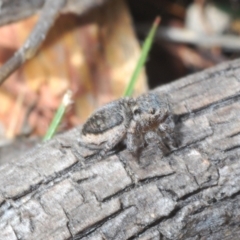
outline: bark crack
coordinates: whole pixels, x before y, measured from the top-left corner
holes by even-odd
[[[136,176],[132,170],[126,163],[126,161],[122,159],[120,154],[117,155],[119,160],[122,164],[128,176],[131,180],[133,183],[134,184],[136,184],[138,181]]]
[[[240,144],[238,145],[239,144],[232,146],[223,150],[224,153],[237,149],[239,149],[240,148]]]
[[[18,235],[15,230],[11,224],[8,225],[11,227],[11,228],[17,240],[21,240],[22,239],[18,237]]]
[[[240,135],[240,132],[236,132],[236,133],[229,135],[228,137],[232,138],[236,136]]]
[[[170,219],[174,217],[181,209],[179,206],[176,206],[171,212],[168,216],[160,217],[162,218],[157,219],[148,225],[143,228],[143,229],[132,236],[126,239],[127,240],[133,240],[137,238],[144,233],[149,230],[157,226],[162,222],[168,219]]]
[[[100,202],[104,203],[116,198],[117,198],[123,194],[131,191],[135,189],[137,189],[141,187],[155,182],[165,177],[170,176],[174,174],[175,174],[175,172],[164,175],[158,176],[146,178],[141,180],[136,183],[131,184],[125,188],[105,198],[101,201]]]
[[[64,213],[67,219],[66,226],[68,230],[70,235],[71,235],[71,239],[73,239],[73,235],[70,227],[70,219],[67,213],[63,207],[61,206]]]
[[[69,167],[53,175],[46,178],[34,185],[30,185],[28,189],[22,192],[22,193],[10,198],[5,197],[6,200],[10,200],[22,202],[20,200],[28,195],[30,195],[32,199],[35,195],[36,196],[41,193],[45,192],[50,188],[51,188],[53,183],[55,184],[62,181],[67,178],[68,178],[68,173],[73,171],[74,169],[78,164],[78,163],[79,162],[75,163]]]
[[[87,227],[87,228],[82,230],[79,232],[74,236],[73,235],[73,240],[78,240],[83,238],[86,237],[94,232],[98,229],[100,228],[106,223],[112,219],[113,219],[119,215],[126,210],[136,206],[128,206],[127,208],[123,208],[123,206],[121,206],[119,210],[114,213],[110,215],[105,218],[104,218],[91,226]]]
[[[240,101],[240,93],[233,95],[217,101],[215,102],[213,102],[197,109],[195,109],[187,113],[180,114],[179,116],[179,120],[183,121],[191,118],[194,117],[202,115],[204,115],[202,114],[208,112],[219,109],[221,107],[227,106],[232,104],[238,101]]]

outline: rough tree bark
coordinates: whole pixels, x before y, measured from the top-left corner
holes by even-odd
[[[125,149],[100,161],[91,160],[87,161],[77,159],[73,151],[79,134],[79,129],[75,129],[39,146],[20,159],[14,159],[0,166],[0,239],[82,239],[86,240],[119,239],[239,239],[240,231],[240,126],[239,122],[240,102],[240,60],[223,64],[156,89],[159,94],[166,93],[173,111],[178,117],[177,129],[180,142],[179,148],[167,156],[162,157],[159,149],[154,144],[146,150],[140,159],[134,159]]]

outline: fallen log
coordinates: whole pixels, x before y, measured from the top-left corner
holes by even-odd
[[[240,229],[240,126],[239,122],[240,102],[240,59],[222,64],[197,74],[186,77],[167,85],[154,89],[159,95],[166,94],[173,113],[177,116],[177,123],[176,128],[179,144],[178,149],[163,157],[161,151],[154,144],[147,148],[139,159],[134,158],[127,150],[123,149],[99,161],[93,159],[89,160],[77,157],[76,150],[80,151],[81,156],[87,155],[88,151],[79,148],[77,141],[80,132],[79,128],[58,136],[46,143],[41,144],[23,157],[14,159],[0,166],[0,239],[82,239],[86,240],[111,239],[213,239],[239,239]]]

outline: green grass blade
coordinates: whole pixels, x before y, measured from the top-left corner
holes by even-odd
[[[124,93],[124,96],[131,96],[133,92],[134,86],[137,79],[142,68],[145,63],[150,49],[152,45],[153,40],[158,26],[160,21],[160,17],[157,17],[154,22],[152,27],[146,39],[145,40],[143,45],[141,54],[136,67],[133,73],[129,83]]]
[[[67,107],[71,102],[71,100],[72,92],[69,90],[64,94],[62,102],[59,107],[50,125],[46,134],[43,139],[45,141],[51,139],[54,135],[57,130],[58,127],[62,119]]]

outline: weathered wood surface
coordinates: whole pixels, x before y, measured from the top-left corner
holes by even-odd
[[[156,91],[167,93],[173,112],[179,116],[177,126],[180,143],[179,149],[169,155],[162,158],[159,149],[154,145],[146,150],[143,157],[139,160],[134,159],[125,149],[100,161],[92,161],[77,160],[73,150],[80,131],[75,129],[44,144],[40,145],[30,153],[19,159],[14,159],[8,164],[0,165],[0,239],[10,240],[21,239],[82,239],[86,240],[115,239],[213,239],[239,239],[240,231],[240,125],[239,121],[240,111],[240,59],[185,78],[157,89]]]

